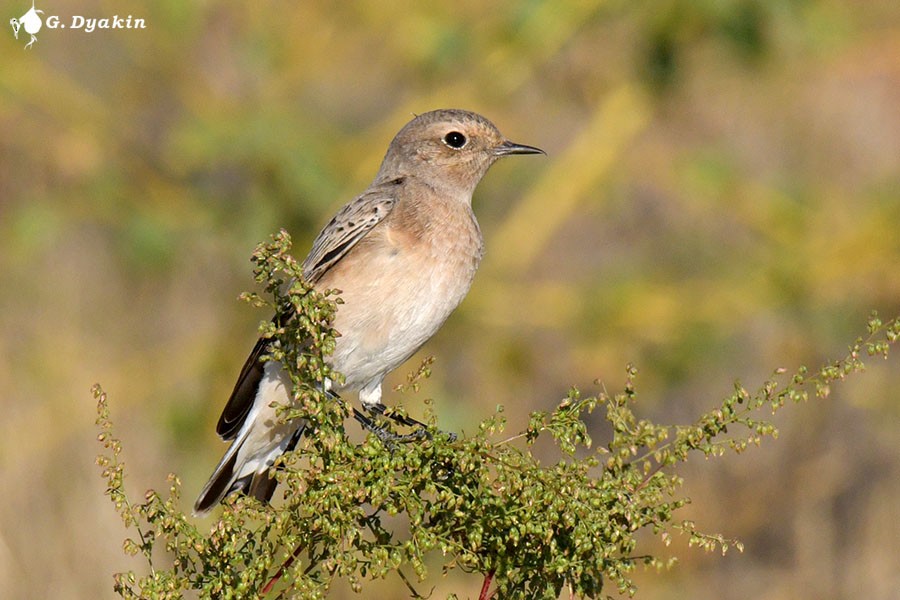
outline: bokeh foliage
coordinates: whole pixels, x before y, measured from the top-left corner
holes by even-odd
[[[452,105],[484,112],[511,139],[544,147],[551,156],[539,165],[498,164],[477,191],[474,205],[487,239],[487,256],[469,298],[425,350],[438,357],[433,376],[423,387],[446,429],[469,432],[500,402],[514,432],[570,385],[601,379],[622,390],[626,362],[641,367],[641,416],[660,422],[689,422],[740,378],[755,390],[776,365],[790,369],[840,354],[871,310],[895,315],[900,304],[900,131],[899,5],[891,0],[856,3],[836,0],[616,1],[404,3],[211,3],[56,0],[36,7],[61,15],[130,14],[148,19],[147,31],[42,31],[34,48],[0,33],[0,232],[0,472],[9,490],[0,511],[0,597],[80,598],[109,595],[109,573],[124,568],[117,543],[122,529],[98,495],[93,464],[93,417],[83,394],[98,379],[117,402],[117,429],[130,448],[128,485],[138,495],[176,470],[193,497],[222,450],[212,431],[215,418],[255,337],[256,317],[233,298],[247,286],[246,261],[256,243],[281,226],[293,232],[298,253],[337,208],[367,185],[391,136],[413,113]],[[900,527],[894,507],[900,494],[900,373],[887,363],[826,400],[776,420],[782,439],[742,459],[688,467],[689,519],[747,542],[742,557],[681,553],[681,567],[641,588],[651,598],[896,598]],[[31,2],[3,2],[4,25]],[[96,569],[86,569],[74,548],[91,548]]]

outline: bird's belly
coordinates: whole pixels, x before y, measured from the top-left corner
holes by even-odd
[[[440,327],[462,300],[471,285],[480,255],[480,247],[444,248],[426,247],[402,251],[386,246],[374,252],[367,252],[365,269],[337,269],[327,283],[329,287],[340,289],[342,304],[338,305],[334,326],[339,333],[331,363],[345,377],[344,390],[358,389],[396,368],[420,348]]]

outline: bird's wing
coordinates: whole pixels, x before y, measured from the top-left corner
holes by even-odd
[[[393,187],[403,182],[401,178],[390,182],[372,187],[342,208],[315,239],[312,249],[303,264],[304,275],[308,282],[314,283],[342,258],[379,223],[384,220],[396,204],[396,191]],[[266,353],[270,339],[260,338],[243,366],[230,397],[223,410],[216,428],[217,434],[224,440],[234,439],[243,424],[255,401],[259,384],[263,376],[263,364],[260,360]]]
[[[264,373],[264,364],[260,359],[266,352],[270,339],[260,337],[243,366],[233,390],[217,423],[216,432],[224,440],[231,440],[235,438],[252,406],[256,397],[258,387]]]
[[[390,188],[403,182],[399,179],[388,183],[373,187],[343,207],[320,233],[313,243],[312,248],[303,265],[304,277],[311,283],[317,282],[332,266],[338,262],[362,239],[377,225],[384,220],[396,204],[396,191]]]

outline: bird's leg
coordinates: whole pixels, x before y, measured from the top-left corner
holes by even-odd
[[[427,432],[424,426],[409,434],[402,435],[394,433],[387,427],[377,425],[371,418],[357,409],[353,407],[353,416],[365,429],[371,432],[390,448],[395,442],[406,442],[429,437]]]
[[[408,416],[396,412],[390,409],[380,402],[379,403],[365,406],[366,410],[371,414],[375,414],[386,417],[402,425],[410,427],[417,427],[421,429],[425,429],[428,427],[425,424]]]
[[[364,405],[364,409],[371,414],[387,417],[395,422],[408,427],[416,427],[417,429],[411,433],[404,436],[399,436],[401,441],[405,441],[424,438],[431,438],[427,425],[406,415],[399,414],[390,409],[380,402],[369,405]],[[453,432],[445,434],[449,437],[451,442],[456,440],[457,436]]]
[[[409,441],[414,439],[418,439],[425,436],[424,424],[421,430],[408,435],[400,435],[391,431],[386,427],[378,425],[371,417],[355,408],[351,406],[352,413],[355,420],[361,424],[363,428],[371,432],[384,443],[389,446],[395,442]],[[329,398],[338,402],[344,405],[344,400],[335,391],[325,388],[325,392]],[[378,403],[381,407],[381,411],[373,411],[365,405],[368,413],[384,414],[384,406]]]

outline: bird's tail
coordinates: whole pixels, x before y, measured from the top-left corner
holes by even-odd
[[[240,492],[256,498],[262,502],[268,502],[273,494],[278,481],[270,473],[270,468],[277,456],[294,449],[305,429],[305,425],[301,425],[292,435],[288,436],[282,444],[263,462],[245,457],[241,451],[246,441],[249,428],[232,443],[201,492],[193,507],[193,513],[197,516],[205,515],[231,493]]]

